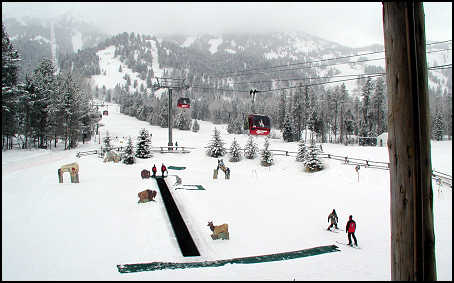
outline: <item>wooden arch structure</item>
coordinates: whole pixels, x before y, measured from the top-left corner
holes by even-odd
[[[61,166],[58,170],[58,173],[59,183],[63,183],[63,173],[65,172],[69,172],[71,177],[71,183],[79,183],[79,177],[78,173],[79,171],[79,167],[78,163],[72,163]]]

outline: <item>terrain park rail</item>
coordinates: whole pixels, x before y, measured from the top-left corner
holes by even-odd
[[[329,245],[327,246],[322,246],[301,250],[257,256],[245,257],[221,260],[197,262],[186,262],[182,263],[170,262],[156,262],[132,264],[117,265],[118,271],[121,273],[127,273],[149,271],[168,269],[177,269],[209,267],[217,267],[229,264],[249,264],[287,260],[311,256],[327,253],[336,252],[341,250],[335,245]]]
[[[186,257],[191,256],[200,256],[200,254],[183,219],[173,198],[163,177],[156,177],[156,180],[161,193],[166,210],[173,229],[182,254]]]

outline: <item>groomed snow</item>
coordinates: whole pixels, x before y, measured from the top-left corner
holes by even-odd
[[[232,163],[226,155],[223,160],[231,170],[231,179],[227,181],[221,171],[217,180],[212,178],[218,160],[205,156],[205,147],[212,138],[214,127],[218,128],[228,148],[235,137],[242,147],[246,143],[247,135],[227,135],[226,126],[200,121],[200,132],[173,130],[173,142],[177,141],[180,146],[194,147],[188,154],[166,153],[155,153],[151,159],[138,159],[136,164],[106,163],[94,155],[77,158],[75,153],[99,148],[98,139],[81,145],[76,149],[63,151],[58,143],[58,149],[21,151],[13,150],[2,152],[2,280],[252,280],[390,280],[390,224],[389,171],[361,167],[359,181],[353,166],[334,160],[323,159],[327,169],[308,175],[294,158],[274,155],[275,165],[266,168],[259,165],[259,158]],[[339,245],[342,251],[284,261],[252,264],[230,264],[220,267],[152,271],[126,274],[119,273],[115,265],[121,264],[160,261],[183,262],[212,260],[284,252],[334,244],[338,241],[346,241],[345,224],[350,213],[357,222],[357,236],[361,251]],[[181,253],[156,184],[153,179],[141,179],[140,171],[161,164],[187,167],[184,171],[169,170],[168,186],[202,256],[184,258]],[[437,271],[438,280],[452,280],[452,191],[433,182]],[[167,146],[169,129],[158,127],[119,113],[118,105],[109,104],[109,116],[103,116],[101,132],[103,138],[107,129],[117,145],[127,136],[136,137],[142,127],[152,132],[152,146]],[[332,154],[388,162],[387,147],[364,147],[323,144],[324,151]],[[452,141],[432,142],[432,168],[452,175]],[[68,172],[64,176],[64,184],[58,184],[57,170],[61,165],[77,161],[80,167],[80,184],[70,184]],[[230,240],[212,240],[206,223],[211,220],[216,224],[229,223]],[[324,231],[328,225],[327,218],[333,207],[338,212],[341,230],[338,234]],[[145,189],[158,190],[156,201],[139,204],[137,193]],[[270,148],[296,151],[297,145],[272,138]],[[177,174],[184,184],[202,185],[206,190],[174,190]],[[256,142],[261,150],[264,141],[263,137],[255,137]]]

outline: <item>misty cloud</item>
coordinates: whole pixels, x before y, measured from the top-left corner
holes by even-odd
[[[97,25],[108,33],[115,34],[126,31],[147,34],[194,34],[209,33],[213,34],[243,32],[292,31],[302,31],[332,41],[349,46],[356,47],[378,43],[383,45],[382,2],[376,2],[225,2],[136,2],[132,3],[118,2],[2,2],[2,18],[11,16],[15,17],[30,16],[49,18],[64,14],[68,11]],[[446,40],[452,38],[452,3],[424,2],[426,18],[426,39],[431,40]]]

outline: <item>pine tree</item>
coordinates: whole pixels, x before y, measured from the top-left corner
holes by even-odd
[[[261,165],[267,167],[273,165],[273,157],[272,153],[269,149],[269,139],[268,135],[265,139],[263,151],[262,149],[261,154]]]
[[[90,97],[89,99],[88,94],[81,90],[78,82],[71,73],[64,73],[58,76],[61,81],[61,86],[59,95],[62,95],[62,106],[61,110],[63,123],[63,136],[65,140],[65,149],[68,149],[77,147],[79,139],[82,133],[83,127],[82,121],[89,111],[88,110]],[[53,121],[49,119],[51,123]]]
[[[162,95],[160,102],[159,120],[159,124],[162,128],[166,128],[169,126],[168,123],[168,104],[166,103],[166,99]]]
[[[437,111],[434,116],[432,123],[432,136],[434,140],[441,141],[443,138],[444,130],[443,115],[441,111]]]
[[[303,104],[302,96],[301,91],[302,84],[300,82],[300,88],[299,88],[297,93],[294,94],[293,101],[292,115],[292,119],[294,122],[294,141],[302,139],[301,138],[302,124]]]
[[[230,150],[230,154],[231,156],[230,161],[233,162],[237,162],[241,160],[242,158],[241,150],[239,145],[235,137],[231,145]]]
[[[280,97],[280,100],[278,109],[278,123],[279,129],[281,129],[282,130],[284,126],[284,123],[286,115],[286,95],[285,91],[283,91]]]
[[[124,150],[122,154],[123,163],[128,164],[134,164],[135,162],[134,150],[132,140],[130,136],[128,139],[128,143]]]
[[[145,159],[151,158],[153,156],[151,150],[150,152],[151,142],[150,137],[148,131],[144,128],[142,128],[139,133],[139,135],[137,139],[136,150],[135,156],[138,158]]]
[[[234,118],[230,118],[227,126],[227,133],[232,134],[234,133]]]
[[[18,131],[18,122],[16,117],[21,114],[18,101],[22,99],[24,94],[24,91],[20,89],[17,83],[19,62],[21,60],[17,51],[13,46],[11,42],[2,22],[2,135],[4,139],[6,138],[7,143],[6,148],[4,141],[1,148],[12,149],[12,138]]]
[[[294,133],[292,126],[291,119],[289,114],[286,114],[285,117],[282,130],[283,140],[287,142],[292,142]]]
[[[304,162],[303,163],[306,171],[309,172],[314,172],[319,171],[323,169],[323,164],[318,156],[318,155],[320,151],[319,147],[314,144],[316,143],[310,143],[312,144],[308,147]]]
[[[175,127],[176,127],[181,130],[189,130],[190,128],[190,118],[186,111],[179,111],[175,120]]]
[[[197,119],[195,119],[192,126],[192,131],[194,132],[198,132],[200,128],[199,123],[198,124]]]
[[[33,104],[32,113],[32,124],[35,134],[34,134],[38,139],[39,147],[44,147],[47,143],[48,137],[52,136],[51,127],[49,120],[49,108],[51,97],[56,93],[56,85],[55,68],[51,59],[43,58],[37,68],[33,72],[33,77],[32,77],[34,92],[32,96],[32,106]]]
[[[298,144],[298,149],[296,159],[296,161],[301,162],[305,161],[307,150],[307,146],[304,140],[302,139],[301,138]]]
[[[250,135],[244,149],[244,154],[245,158],[250,159],[254,159],[257,155],[258,151],[258,147],[254,141],[253,136]]]
[[[220,132],[215,127],[213,136],[208,146],[207,154],[208,156],[218,158],[216,157],[222,156],[226,153],[226,149],[224,148],[224,144],[225,144],[222,140],[220,136]]]
[[[366,134],[370,131],[372,127],[371,116],[371,96],[373,88],[372,78],[368,77],[367,80],[362,89],[362,109],[361,107],[362,115],[362,134]]]
[[[383,78],[379,77],[376,81],[375,90],[374,94],[372,98],[372,103],[373,123],[377,126],[375,126],[377,134],[379,134],[383,133],[386,129],[386,125],[384,113],[385,94],[384,93],[384,82]]]

